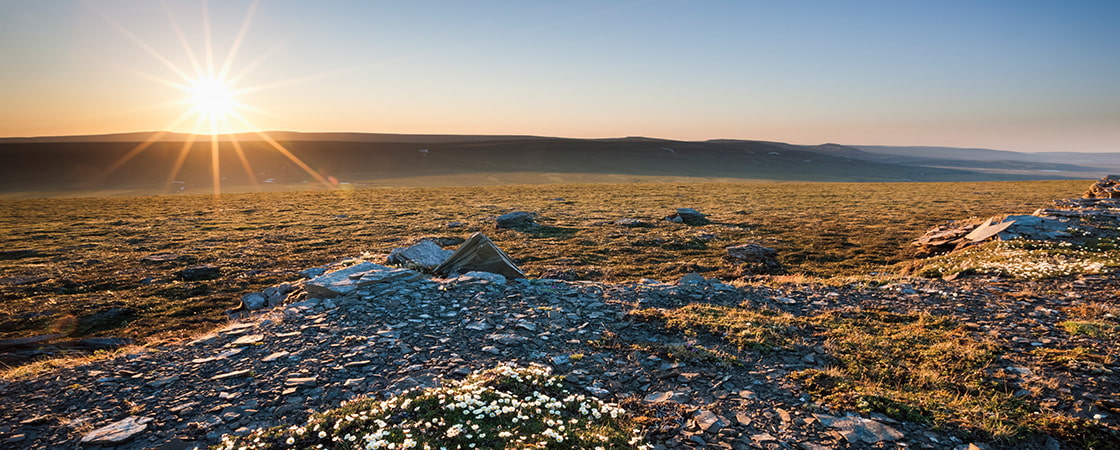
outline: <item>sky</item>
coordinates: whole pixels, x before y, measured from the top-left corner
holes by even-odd
[[[515,134],[590,138],[636,136],[689,140],[732,138],[814,144],[957,146],[1022,151],[1120,151],[1120,1],[867,1],[682,1],[294,1],[0,0],[0,137],[94,134],[155,130],[210,132],[268,130],[459,134]],[[190,86],[209,75],[232,87],[231,107],[210,108]]]

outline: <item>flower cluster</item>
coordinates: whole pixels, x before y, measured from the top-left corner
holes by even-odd
[[[1010,241],[998,241],[969,249],[963,252],[932,258],[925,265],[922,270],[923,274],[937,276],[965,271],[1026,279],[1037,279],[1066,276],[1078,274],[1097,274],[1107,272],[1119,261],[1117,252],[1098,248],[1092,249],[1075,245],[1069,242],[1048,242],[1017,240]]]
[[[624,410],[617,406],[565,390],[559,376],[552,376],[549,368],[539,366],[521,367],[504,365],[472,374],[465,379],[437,388],[413,389],[386,400],[363,398],[349,403],[338,409],[314,416],[304,425],[258,430],[241,437],[224,436],[217,450],[301,448],[361,449],[504,449],[587,448],[597,449],[648,448],[640,432],[628,419]]]

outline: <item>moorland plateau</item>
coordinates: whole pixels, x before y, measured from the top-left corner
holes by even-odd
[[[313,415],[363,395],[385,397],[507,363],[547,365],[573,390],[621,405],[629,412],[621,423],[660,448],[954,448],[970,444],[1003,448],[1116,448],[1120,292],[1113,241],[1093,241],[1090,250],[1111,259],[1103,273],[1015,280],[981,273],[952,280],[918,278],[910,241],[947,220],[1033,211],[1086,190],[1087,181],[996,181],[1040,176],[879,162],[783,144],[751,142],[668,143],[641,138],[567,144],[573,153],[558,156],[553,139],[513,137],[485,140],[482,151],[428,137],[422,142],[395,143],[392,151],[368,152],[370,144],[336,139],[328,162],[304,150],[300,159],[346,184],[290,191],[309,179],[282,156],[244,146],[259,185],[277,185],[278,192],[210,193],[208,143],[159,143],[98,180],[134,143],[5,142],[0,150],[28,156],[21,172],[5,167],[0,231],[6,248],[0,261],[0,340],[61,333],[63,341],[94,337],[127,338],[139,345],[124,350],[34,363],[3,372],[0,444],[15,448],[79,448],[94,429],[123,421],[135,426],[121,448],[214,445],[223,435],[262,430],[267,445],[330,443],[268,427],[334,420]],[[231,323],[227,314],[244,294],[307,279],[299,272],[356,257],[381,262],[391,250],[429,237],[449,246],[475,232],[486,233],[526,271],[528,281],[414,280],[362,298],[314,299],[298,290],[288,305]],[[758,274],[728,258],[725,248],[749,242],[777,249],[782,270]],[[515,210],[536,212],[538,225],[521,229],[496,228],[494,217]],[[253,186],[236,155],[221,154],[230,186]],[[663,220],[683,206],[707,213],[710,223],[694,226]],[[463,187],[481,175],[495,184],[514,179],[554,183]],[[939,183],[821,183],[804,179],[858,181],[951,180]],[[392,184],[388,172],[425,187],[358,188]],[[205,265],[214,268],[205,278],[184,277],[184,269]],[[593,442],[595,433],[574,430],[569,442]],[[185,159],[176,179],[168,180],[170,165],[181,153]],[[178,190],[178,195],[122,196]],[[1039,162],[1029,170],[1060,170]],[[296,153],[304,141],[286,140]],[[755,177],[784,182],[742,182]],[[76,192],[113,195],[71,197]]]

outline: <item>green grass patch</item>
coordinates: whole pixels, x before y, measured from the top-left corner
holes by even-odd
[[[359,399],[334,410],[314,415],[305,424],[261,429],[241,437],[225,436],[221,444],[210,448],[219,450],[304,448],[357,449],[468,449],[554,449],[587,448],[617,449],[650,448],[643,441],[640,430],[620,406],[566,391],[561,377],[552,375],[547,368],[538,366],[526,367],[500,366],[493,369],[473,373],[461,381],[445,381],[443,387],[410,390],[386,400]]]
[[[1102,321],[1091,321],[1071,320],[1058,323],[1065,331],[1072,335],[1082,335],[1097,338],[1103,338],[1115,335],[1120,331],[1120,326],[1115,325]]]

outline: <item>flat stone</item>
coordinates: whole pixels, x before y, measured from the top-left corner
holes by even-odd
[[[245,346],[254,345],[262,342],[265,337],[261,334],[251,334],[249,335],[245,335],[240,337],[231,343],[230,345],[235,346]]]
[[[703,409],[698,411],[694,417],[697,426],[702,430],[709,433],[718,433],[719,430],[723,428],[723,424],[719,416],[709,410]]]
[[[268,355],[260,361],[264,362],[270,362],[290,355],[290,352],[284,351],[275,352]]]
[[[83,444],[93,444],[97,445],[108,444],[119,444],[127,441],[135,437],[147,429],[147,424],[154,419],[136,416],[130,416],[122,420],[92,431],[83,436],[80,442]]]
[[[822,414],[813,414],[825,427],[836,429],[852,444],[862,442],[868,444],[873,444],[884,441],[896,441],[905,437],[903,433],[889,426],[877,421],[856,416],[849,416],[839,417]]]
[[[327,298],[350,294],[358,289],[357,281],[350,276],[372,271],[390,271],[392,268],[369,262],[363,262],[353,266],[324,274],[306,282],[304,288],[309,295],[314,297]]]
[[[243,370],[238,370],[224,373],[216,375],[210,378],[212,380],[219,380],[223,379],[239,377],[243,376],[247,376],[252,372],[248,368]]]

